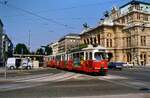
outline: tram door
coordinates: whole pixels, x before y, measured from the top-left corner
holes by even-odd
[[[85,58],[84,60],[85,56],[84,58],[84,52],[80,52],[80,65],[83,65]]]
[[[80,66],[80,55],[79,57],[80,53],[74,53],[73,56],[73,62],[74,60],[73,65],[76,67]]]
[[[93,53],[91,52],[87,52],[85,53],[86,63],[86,67],[88,68],[92,68],[92,63]]]

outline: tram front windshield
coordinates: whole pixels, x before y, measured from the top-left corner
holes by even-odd
[[[101,52],[95,52],[94,57],[96,60],[101,60],[105,59],[105,53]]]

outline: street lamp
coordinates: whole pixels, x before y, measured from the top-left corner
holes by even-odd
[[[2,54],[3,60],[3,64],[5,67],[5,80],[7,76],[7,71],[6,60],[5,62],[6,58],[5,60],[6,56],[6,52],[8,51],[8,48],[5,48],[7,44],[6,45],[6,42],[4,46],[5,39],[5,35],[2,35]],[[6,49],[7,49],[7,50],[6,51]]]
[[[44,48],[44,55],[47,55],[47,52],[45,51],[47,46],[41,46],[41,48]]]

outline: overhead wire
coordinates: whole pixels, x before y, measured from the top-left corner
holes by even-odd
[[[10,4],[8,4],[8,1],[3,1],[5,2],[0,1],[0,4],[6,5],[8,7],[12,7],[10,8],[16,9],[31,15],[39,18],[44,20],[49,21],[58,25],[65,27],[69,29],[75,29],[75,28],[68,25],[54,20],[55,19],[45,17],[40,15],[27,10],[20,8]],[[69,7],[57,9],[46,10],[44,11],[39,11],[38,13],[46,12],[51,11],[57,11],[68,10],[78,8],[83,7],[87,6],[85,7],[92,6],[103,4],[104,3],[100,2],[98,3],[88,4],[80,5]],[[72,20],[81,20],[81,18],[69,18]],[[114,2],[114,0],[109,1],[112,2]]]
[[[99,3],[93,3],[93,4],[84,4],[84,5],[77,5],[77,6],[66,7],[67,8],[49,9],[49,10],[43,10],[43,11],[39,11],[38,13],[48,12],[48,11],[63,11],[63,10],[70,10],[70,9],[75,9],[75,8],[85,7],[86,6],[86,7],[89,7],[90,6],[100,5],[100,4],[103,4],[102,2],[99,2]],[[4,2],[0,2],[1,4],[8,4],[8,2],[7,1],[4,1]],[[81,18],[79,19],[79,18],[71,18],[72,20],[80,20]],[[111,2],[114,2],[114,0],[112,0]],[[21,9],[20,7],[19,9]],[[45,16],[44,18],[46,18]],[[17,9],[18,9],[18,6]],[[19,16],[19,15],[16,15]],[[53,21],[52,19],[51,20]],[[13,6],[14,7],[14,6]],[[16,8],[16,7],[15,7]],[[24,10],[24,9],[23,10]],[[26,10],[27,11],[27,10]],[[28,12],[29,12],[29,11]],[[28,13],[29,14],[29,13]],[[36,15],[37,15],[37,14]],[[48,18],[49,19],[49,18]],[[56,22],[56,21],[55,21]],[[66,26],[66,25],[65,25]]]
[[[71,27],[66,24],[61,23],[50,18],[45,17],[38,14],[32,12],[18,7],[8,4],[8,2],[4,1],[5,2],[0,1],[0,5],[1,4],[14,9],[19,10],[26,13],[39,18],[44,20],[49,21],[58,25],[65,27],[69,29],[76,29],[73,27]]]
[[[40,11],[39,12],[39,13],[53,11],[61,11],[74,9],[84,7],[88,7],[98,5],[103,4],[103,2],[99,2],[91,4],[86,4],[74,6],[62,8],[55,9],[51,9]],[[108,3],[114,2],[114,0],[112,0]],[[118,0],[116,0],[116,1],[117,1]]]

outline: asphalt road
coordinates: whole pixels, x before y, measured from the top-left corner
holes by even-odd
[[[86,98],[84,97],[91,98],[127,98],[131,97],[140,98],[150,98],[150,69],[148,68],[133,68],[131,69],[123,69],[122,71],[110,70],[108,75],[106,76],[92,76],[78,73],[63,71],[55,69],[46,69],[38,71],[34,71],[24,72],[25,73],[29,73],[31,74],[18,75],[18,73],[15,74],[19,76],[14,79],[9,79],[14,77],[11,74],[8,80],[12,80],[10,81],[1,81],[0,88],[0,98],[61,98]]]

